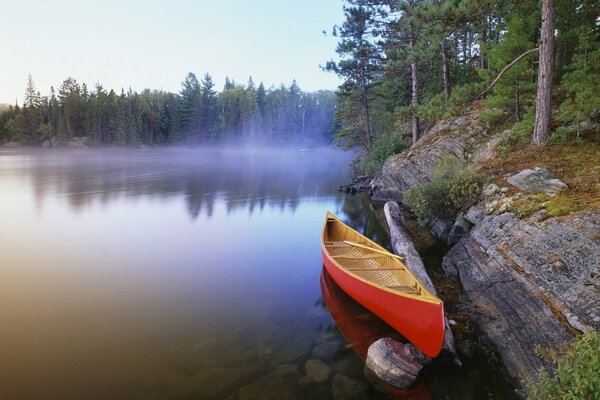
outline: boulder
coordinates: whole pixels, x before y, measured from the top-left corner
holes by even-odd
[[[2,147],[5,148],[19,148],[24,146],[19,142],[13,141],[5,143]]]
[[[446,243],[450,246],[455,244],[471,229],[472,225],[464,216],[461,212],[456,218],[454,224],[448,233],[448,237]]]
[[[523,170],[517,174],[512,176],[507,179],[508,183],[517,188],[524,191],[535,192],[542,192],[553,195],[559,193],[560,191],[568,189],[568,186],[563,182],[558,179],[553,179],[550,171],[543,168],[537,167],[534,169],[527,169]]]
[[[366,366],[380,379],[395,387],[402,389],[406,389],[412,386],[416,381],[423,366],[429,359],[410,344],[405,344],[397,342],[389,338],[382,338],[373,343],[369,348],[366,361]]]

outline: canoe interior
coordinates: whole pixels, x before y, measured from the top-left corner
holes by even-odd
[[[426,301],[439,302],[438,298],[430,293],[418,279],[409,271],[401,260],[381,246],[350,228],[329,213],[323,232],[323,242],[327,252],[339,266],[350,273],[385,289],[396,292],[400,295],[419,298]]]

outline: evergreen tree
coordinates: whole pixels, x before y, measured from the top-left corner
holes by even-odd
[[[334,72],[344,79],[344,83],[340,88],[340,101],[352,108],[361,110],[361,118],[350,118],[354,121],[346,125],[339,134],[348,140],[351,145],[361,145],[370,151],[373,141],[373,135],[370,104],[371,91],[373,84],[381,75],[383,68],[383,58],[377,43],[379,31],[373,28],[370,23],[375,17],[375,13],[367,0],[350,0],[344,10],[346,19],[339,31],[340,41],[336,50],[341,59],[338,63],[331,61],[327,62],[325,69]],[[341,114],[342,118],[351,115]],[[334,28],[334,35],[338,30]]]
[[[201,95],[202,93],[202,133],[205,139],[214,138],[217,116],[217,93],[214,89],[214,83],[210,74],[207,72],[202,80]]]
[[[550,131],[552,112],[551,104],[552,100],[552,92],[554,65],[554,61],[553,57],[554,53],[555,17],[554,0],[542,0],[542,20],[540,32],[539,61],[539,65],[537,85],[536,110],[532,144],[540,144],[546,141]]]
[[[183,136],[189,138],[193,137],[197,138],[200,134],[202,123],[201,119],[202,115],[201,108],[201,100],[202,96],[200,83],[194,74],[190,72],[182,83],[182,88],[180,92],[181,96],[180,119],[181,126],[183,130]]]

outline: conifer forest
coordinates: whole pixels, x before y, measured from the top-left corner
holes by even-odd
[[[0,109],[0,142],[15,141],[25,145],[38,146],[46,142],[47,146],[60,145],[78,137],[85,137],[89,145],[101,146],[236,144],[249,143],[267,145],[272,144],[295,143],[308,145],[330,143],[336,97],[331,91],[303,92],[294,80],[289,87],[285,86],[266,88],[262,82],[256,86],[251,77],[246,84],[239,84],[227,78],[222,91],[218,92],[212,78],[208,73],[200,80],[191,72],[185,77],[179,94],[147,89],[141,92],[105,90],[99,82],[91,89],[72,78],[65,79],[57,90],[51,87],[49,95],[40,95],[30,74],[27,82],[24,102]]]
[[[345,22],[333,28],[332,34],[340,39],[337,49],[340,60],[326,63],[326,69],[338,74],[344,81],[338,91],[340,128],[336,134],[348,147],[361,146],[371,155],[373,165],[380,166],[386,157],[412,145],[439,120],[463,113],[471,107],[482,108],[482,117],[489,126],[498,127],[509,123],[518,125],[513,141],[538,144],[562,136],[560,126],[577,126],[577,135],[583,122],[598,121],[600,112],[600,2],[591,0],[545,0],[541,1],[489,0],[350,0],[345,2]]]

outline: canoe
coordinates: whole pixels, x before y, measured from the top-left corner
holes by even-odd
[[[418,278],[414,276],[402,261],[402,259],[348,226],[328,211],[322,232],[322,255],[324,264],[329,274],[343,291],[359,303],[390,325],[425,354],[431,357],[436,357],[442,349],[445,331],[444,309],[442,301],[427,290]]]

